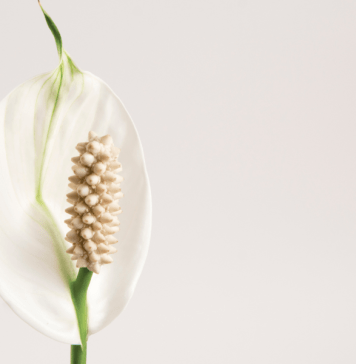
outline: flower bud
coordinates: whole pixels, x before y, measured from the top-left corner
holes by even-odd
[[[90,153],[84,153],[84,154],[80,156],[80,161],[82,165],[90,167],[94,162],[95,161],[95,157]]]
[[[77,192],[81,197],[85,197],[86,196],[90,193],[90,189],[88,185],[86,184],[80,184],[77,188]]]
[[[88,213],[84,215],[83,214],[82,221],[82,222],[86,224],[86,225],[90,225],[94,223],[96,220],[96,219],[92,214]]]
[[[95,194],[91,194],[89,195],[85,198],[85,202],[88,206],[92,206],[96,205],[99,201],[99,195]]]
[[[97,141],[92,141],[88,143],[86,147],[86,150],[91,153],[95,156],[100,152],[101,148],[101,144]]]
[[[93,171],[98,175],[102,175],[106,170],[107,166],[103,162],[100,162],[96,163],[93,167]]]
[[[78,178],[82,178],[88,175],[89,173],[89,169],[83,166],[80,166],[76,165],[72,167],[72,169],[75,174]]]
[[[90,185],[97,185],[100,181],[100,177],[98,175],[94,174],[90,174],[87,178],[86,176],[86,182]]]

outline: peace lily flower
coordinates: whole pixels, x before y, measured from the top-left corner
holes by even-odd
[[[48,25],[54,36],[60,61],[58,67],[52,72],[38,76],[16,88],[0,103],[0,168],[1,172],[0,217],[0,295],[14,311],[18,315],[35,329],[56,340],[73,345],[81,345],[80,325],[87,325],[88,335],[94,334],[106,326],[121,313],[131,297],[144,264],[148,249],[151,226],[151,196],[141,143],[132,120],[120,100],[104,82],[90,73],[79,70],[62,46],[60,32],[50,18],[42,8]],[[87,141],[88,132],[93,130],[100,136],[111,135],[114,144],[121,149],[120,161],[124,167],[120,174],[124,179],[122,186],[125,196],[120,202],[123,212],[120,216],[120,232],[115,234],[119,241],[115,246],[117,252],[112,263],[102,266],[100,274],[93,274],[87,294],[87,313],[78,308],[82,302],[75,295],[75,281],[78,271],[70,255],[65,251],[72,246],[65,238],[70,229],[64,223],[70,216],[64,211],[70,207],[66,195],[72,191],[68,185],[68,177],[73,176],[71,159],[77,155],[75,148],[78,143]],[[89,284],[90,279],[82,284]]]

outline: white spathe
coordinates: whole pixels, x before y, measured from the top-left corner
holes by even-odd
[[[111,322],[125,307],[132,295],[147,255],[151,228],[151,194],[141,145],[135,126],[120,100],[104,82],[92,74],[78,70],[65,52],[59,67],[52,72],[37,77],[17,87],[0,103],[0,207],[0,295],[20,317],[40,332],[56,340],[71,344],[80,344],[77,320],[69,289],[69,282],[75,278],[77,270],[65,250],[71,245],[63,239],[69,230],[63,221],[70,217],[64,210],[70,206],[66,201],[66,194],[71,191],[68,187],[68,177],[73,174],[71,158],[79,154],[75,149],[76,144],[86,139],[90,129],[101,135],[111,134],[115,144],[121,149],[120,160],[124,166],[122,188],[125,195],[121,205],[124,212],[120,215],[120,232],[114,235],[120,240],[115,246],[118,250],[113,263],[104,267],[99,275],[93,276],[88,292],[88,315],[89,335],[99,331]]]

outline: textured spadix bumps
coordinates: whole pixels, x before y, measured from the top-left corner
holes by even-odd
[[[86,267],[95,273],[99,274],[101,265],[112,263],[113,259],[109,255],[117,251],[112,245],[119,241],[112,235],[119,231],[120,222],[117,217],[122,211],[118,203],[119,199],[123,197],[120,186],[123,178],[116,173],[122,170],[121,164],[117,160],[120,150],[114,146],[112,138],[109,134],[100,138],[92,130],[88,136],[89,141],[85,143],[79,143],[76,148],[79,152],[80,156],[72,158],[74,176],[69,177],[69,187],[74,191],[66,195],[72,206],[65,211],[74,217],[65,221],[71,229],[66,236],[66,240],[73,244],[66,253],[73,254],[71,260],[77,260],[77,268]]]

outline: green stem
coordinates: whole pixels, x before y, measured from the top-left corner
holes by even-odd
[[[71,345],[71,364],[85,364],[86,362],[86,347],[82,349],[81,345]]]
[[[83,345],[71,345],[71,364],[86,364],[87,343],[88,321],[87,296],[87,292],[89,285],[93,272],[88,270],[87,268],[80,268],[78,275],[75,281],[71,283],[70,287],[72,299],[76,312],[80,335],[81,343]]]

